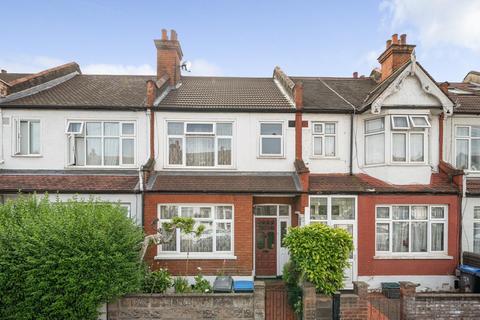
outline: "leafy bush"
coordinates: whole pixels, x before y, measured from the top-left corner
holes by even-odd
[[[182,277],[176,277],[173,282],[173,286],[174,288],[176,293],[186,293],[191,292],[191,288],[189,284],[187,279]]]
[[[98,314],[97,310],[100,304],[130,292],[138,291],[142,286],[143,268],[139,258],[140,248],[139,244],[143,238],[143,232],[124,213],[120,206],[92,201],[86,202],[73,201],[50,203],[47,196],[42,199],[33,196],[20,198],[0,206],[0,319],[96,319]]]
[[[172,277],[166,269],[160,269],[152,272],[147,271],[145,275],[143,290],[144,293],[165,293],[167,289],[173,285],[173,281]]]
[[[194,292],[205,293],[210,293],[212,292],[212,288],[209,281],[205,279],[202,275],[198,275],[193,279],[195,279],[195,283],[193,286],[193,290]]]
[[[289,304],[292,306],[295,313],[300,314],[302,313],[302,305],[303,307],[302,298],[302,294],[303,296],[302,290],[300,286],[302,279],[301,273],[299,271],[296,267],[294,261],[290,261],[284,265],[283,272],[283,279],[286,284]]]
[[[326,294],[331,294],[343,287],[343,283],[344,269],[350,266],[348,261],[350,253],[353,251],[353,243],[351,235],[345,230],[338,228],[333,228],[323,224],[313,224],[302,227],[291,228],[284,239],[284,243],[289,250],[290,254],[290,258],[294,263],[294,267],[307,280],[313,284],[318,292]]]

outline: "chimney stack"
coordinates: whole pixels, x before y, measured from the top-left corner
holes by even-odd
[[[353,72],[353,78],[356,79],[358,78],[358,72]]]
[[[161,39],[154,40],[157,51],[157,79],[159,79],[165,74],[167,74],[169,78],[169,84],[172,86],[176,86],[180,82],[181,78],[181,63],[183,55],[176,31],[172,29],[170,33],[170,40],[168,37],[167,30],[162,28],[162,34]]]
[[[1,73],[3,74],[7,73],[7,70],[3,69],[1,69]]]
[[[405,63],[410,60],[411,55],[416,45],[410,45],[406,43],[407,39],[407,34],[402,34],[398,39],[398,34],[393,34],[391,40],[386,41],[386,48],[384,52],[379,56],[378,60],[381,65],[381,82],[387,78]]]

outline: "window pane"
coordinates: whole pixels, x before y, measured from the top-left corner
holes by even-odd
[[[108,166],[109,165],[119,165],[119,139],[117,138],[104,138],[104,164]]]
[[[407,206],[394,206],[393,208],[392,206],[392,211],[393,215],[392,219],[395,220],[408,220],[409,218],[409,207]]]
[[[85,139],[82,137],[76,137],[75,140],[75,165],[80,166],[84,166],[85,164]]]
[[[412,222],[412,252],[427,252],[427,235],[428,223],[426,222]]]
[[[87,122],[86,125],[86,135],[91,136],[101,136],[102,132],[101,123],[99,122]]]
[[[102,163],[102,145],[101,138],[87,138],[86,144],[87,154],[87,159],[86,164],[89,165],[101,165]]]
[[[376,238],[377,246],[376,250],[379,251],[389,251],[389,243],[390,239],[389,230],[390,226],[386,223],[379,223],[377,224],[376,233]]]
[[[423,162],[424,160],[424,135],[422,134],[411,134],[410,137],[410,160],[412,161],[419,162]]]
[[[181,210],[181,215],[182,217],[201,218],[212,218],[212,216],[211,207],[182,207]]]
[[[392,157],[393,161],[406,161],[406,135],[404,134],[393,134],[392,137]]]
[[[351,198],[332,198],[331,203],[331,207],[332,205],[331,211],[332,219],[335,220],[344,220],[355,219],[355,199]]]
[[[104,135],[107,136],[118,136],[119,134],[119,123],[115,122],[105,122],[104,125]]]
[[[232,164],[231,159],[232,148],[231,147],[231,140],[230,138],[224,139],[226,138],[219,138],[218,141],[218,156],[217,154],[218,160],[218,165],[230,165]]]
[[[325,139],[325,156],[335,156],[335,137],[331,136],[326,136]]]
[[[287,222],[285,221],[281,221],[280,224],[280,245],[281,247],[285,247],[285,246],[283,242],[283,238],[284,239],[286,235],[288,230],[287,227]]]
[[[393,119],[394,127],[399,128],[407,128],[409,127],[408,118],[405,116],[400,117],[396,116],[393,116]]]
[[[281,139],[279,138],[262,138],[262,154],[267,155],[280,155],[281,153]]]
[[[480,139],[472,139],[471,142],[471,170],[475,171],[479,171],[480,169]]]
[[[378,134],[365,137],[365,160],[366,164],[377,164],[384,163],[385,155],[385,147],[384,134]]]
[[[480,219],[480,206],[475,206],[474,209],[474,219]]]
[[[200,133],[213,133],[213,124],[199,123],[187,123],[187,132]]]
[[[392,251],[395,252],[408,252],[409,250],[409,223],[407,222],[393,222],[392,225],[393,225],[392,240]]]
[[[201,224],[205,226],[205,231],[198,237],[191,235],[186,235],[181,233],[180,246],[181,252],[213,252],[213,241],[212,222],[202,222]]]
[[[28,137],[29,139],[29,125],[28,121],[20,121],[20,154],[28,154],[29,152]]]
[[[417,126],[424,127],[429,125],[425,117],[421,116],[412,116],[411,118],[413,122],[414,125]]]
[[[314,123],[313,125],[313,129],[314,133],[321,134],[323,133],[323,124],[321,123]]]
[[[178,216],[178,207],[176,206],[161,206],[160,209],[160,219],[170,219],[174,217]]]
[[[442,207],[432,207],[431,210],[431,215],[432,219],[443,219],[445,218],[444,209],[446,208]]]
[[[434,251],[443,251],[444,249],[444,224],[442,223],[432,223],[431,228],[432,228],[431,233],[431,250]]]
[[[473,236],[474,240],[474,252],[479,253],[480,253],[480,223],[477,222],[475,223],[474,224]]]
[[[186,137],[186,166],[214,166],[214,137]]]
[[[70,122],[68,125],[67,132],[70,133],[75,133],[79,132],[82,124],[78,122]]]
[[[278,123],[261,123],[261,135],[282,135],[282,124]]]
[[[168,252],[175,251],[173,252],[177,251],[176,246],[176,235],[177,231],[176,230],[172,230],[173,234],[171,239],[169,242],[162,244],[162,251]]]
[[[377,118],[379,119],[366,120],[365,123],[365,131],[366,133],[370,133],[382,131],[384,130],[384,118]]]
[[[182,122],[168,122],[168,134],[171,135],[183,135],[184,127],[184,123]]]
[[[169,138],[169,164],[181,164],[183,163],[182,144],[183,139],[181,138]]]
[[[277,206],[275,205],[258,205],[254,207],[254,211],[255,215],[262,216],[276,216],[277,214]]]
[[[30,122],[30,154],[40,154],[40,122],[38,121],[34,121]]]
[[[389,210],[391,209],[388,207],[377,207],[376,214],[377,219],[389,219],[390,217]]]
[[[456,142],[456,165],[458,169],[464,169],[468,168],[469,149],[468,144],[468,140],[464,139],[457,139]]]
[[[467,137],[469,136],[469,128],[467,127],[456,127],[456,136]]]
[[[428,207],[426,206],[412,206],[411,211],[411,216],[412,220],[427,220],[428,218]]]
[[[325,126],[325,133],[328,134],[335,134],[335,124],[333,123],[326,123]]]
[[[216,226],[216,250],[219,251],[231,251],[231,240],[232,236],[231,231],[231,223],[217,223]]]
[[[314,137],[314,155],[323,155],[322,148],[323,137]]]
[[[134,158],[135,160],[134,151],[134,139],[122,139],[122,163],[125,164],[134,164]]]
[[[230,206],[217,206],[216,209],[216,214],[215,218],[218,219],[232,219],[232,207]]]
[[[472,126],[471,129],[471,137],[480,137],[480,126]]]
[[[314,197],[316,198],[311,198],[310,203],[310,210],[311,220],[327,220],[327,198],[320,198]]]
[[[217,133],[215,134],[222,136],[231,136],[232,134],[232,124],[230,123],[219,123],[216,125]]]
[[[133,123],[122,123],[122,135],[134,135],[135,133],[135,127]]]
[[[282,216],[288,216],[289,214],[289,206],[287,205],[279,205],[279,215]]]

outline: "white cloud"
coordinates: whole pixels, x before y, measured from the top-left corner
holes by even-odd
[[[0,68],[8,71],[14,73],[34,73],[66,63],[64,60],[45,56],[36,56],[20,55],[13,58],[0,58]]]
[[[136,65],[109,64],[88,64],[90,65],[81,66],[82,73],[87,74],[115,74],[124,75],[128,74],[133,75],[156,75],[156,70],[152,66],[148,64]]]
[[[385,15],[382,20],[384,24],[390,24],[391,29],[407,28],[412,27],[416,37],[424,45],[428,47],[433,47],[441,45],[452,45],[470,49],[480,53],[480,1],[472,0],[458,0],[454,1],[448,0],[385,0],[381,3],[380,8]]]
[[[192,64],[191,68],[191,72],[189,73],[184,72],[183,74],[185,75],[204,76],[221,76],[223,73],[220,67],[204,59],[195,59],[191,61]]]

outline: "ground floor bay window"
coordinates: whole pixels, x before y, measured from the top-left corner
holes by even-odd
[[[425,255],[446,254],[447,240],[447,219],[448,211],[447,206],[437,205],[378,205],[376,208],[376,255]]]
[[[178,228],[170,242],[159,246],[158,256],[162,258],[179,258],[186,257],[188,252],[191,257],[214,258],[223,258],[229,256],[233,256],[233,220],[234,210],[232,205],[213,205],[203,204],[199,205],[181,204],[167,204],[163,205],[159,205],[158,211],[159,224],[166,222],[170,222],[173,217],[185,217],[194,218],[196,225],[205,225],[205,230],[199,237],[184,234]]]

